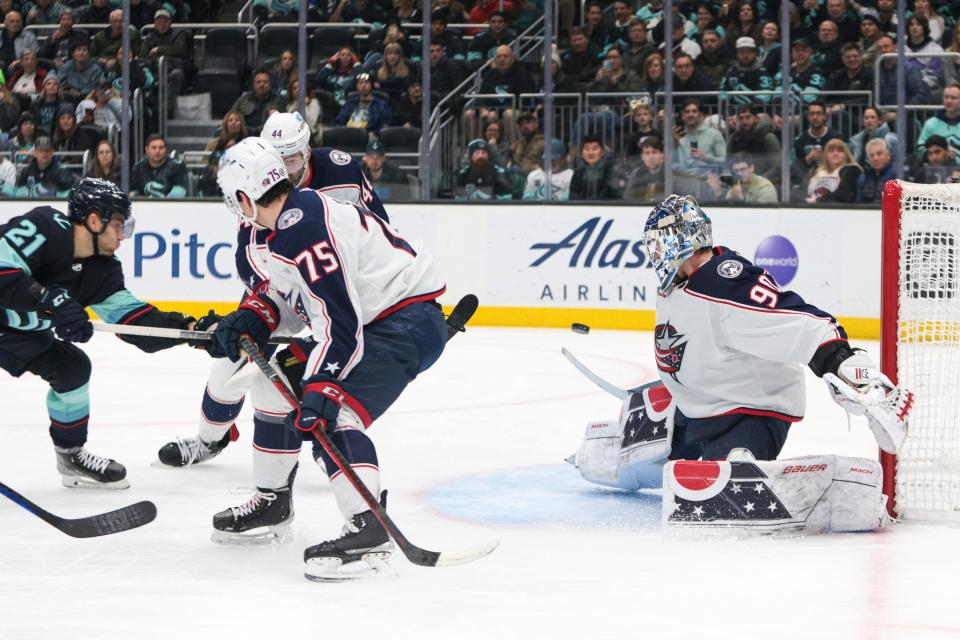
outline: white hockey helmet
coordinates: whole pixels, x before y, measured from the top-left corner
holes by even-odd
[[[230,211],[245,221],[262,228],[256,221],[257,213],[256,201],[277,184],[288,179],[288,174],[282,158],[273,146],[256,137],[247,137],[228,149],[221,158],[217,179],[223,195],[224,202]],[[245,215],[239,201],[238,193],[245,193],[251,202],[252,212],[250,216]]]
[[[298,187],[306,175],[305,167],[310,154],[310,148],[309,144],[311,135],[309,127],[299,112],[288,113],[274,112],[263,125],[260,137],[276,149],[284,160],[290,176],[294,176]]]

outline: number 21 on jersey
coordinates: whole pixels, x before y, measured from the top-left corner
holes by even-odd
[[[10,243],[17,247],[24,256],[28,257],[34,253],[39,247],[43,245],[46,239],[44,235],[37,232],[37,228],[35,224],[29,220],[24,219],[19,222],[19,225],[8,230],[4,236]]]

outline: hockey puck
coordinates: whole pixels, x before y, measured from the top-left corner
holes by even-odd
[[[579,334],[588,334],[590,331],[590,327],[587,325],[579,323],[572,323],[571,328],[572,331]]]

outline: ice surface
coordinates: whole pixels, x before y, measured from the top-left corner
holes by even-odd
[[[373,428],[394,519],[413,542],[434,551],[495,539],[502,544],[492,555],[467,566],[418,568],[396,555],[397,580],[357,584],[316,584],[302,578],[302,548],[337,534],[341,523],[323,475],[305,452],[296,490],[293,543],[267,547],[223,547],[209,542],[211,514],[247,499],[250,459],[249,407],[240,419],[241,439],[212,462],[185,471],[151,467],[159,446],[178,435],[193,434],[208,363],[206,356],[183,347],[149,356],[104,334],[85,347],[94,362],[90,449],[126,463],[133,488],[119,492],[74,491],[60,486],[44,410],[45,384],[33,377],[14,380],[0,373],[0,479],[59,516],[81,517],[150,498],[159,508],[157,521],[138,530],[87,541],[71,539],[4,499],[0,499],[0,639],[97,638],[356,638],[440,639],[785,638],[934,639],[959,637],[960,528],[903,524],[879,533],[783,539],[697,540],[665,533],[657,527],[658,503],[651,497],[618,493],[585,483],[564,460],[577,446],[587,421],[616,416],[620,403],[591,385],[560,356],[565,345],[603,376],[626,388],[652,379],[650,333],[473,328],[454,339],[447,352]],[[858,420],[849,432],[842,411],[828,399],[822,382],[809,375],[807,419],[793,427],[783,455],[818,453],[875,456],[876,448],[865,424]]]

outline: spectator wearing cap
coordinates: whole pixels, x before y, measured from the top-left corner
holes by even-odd
[[[866,148],[867,164],[865,170],[858,180],[856,194],[856,203],[866,203],[879,204],[882,198],[883,188],[887,181],[897,179],[897,169],[893,160],[891,150],[883,138],[874,138],[867,143]]]
[[[422,103],[423,97],[422,86],[418,78],[414,78],[400,99],[396,109],[392,111],[391,126],[397,126],[422,128]]]
[[[868,142],[878,138],[886,141],[888,149],[896,149],[898,142],[898,137],[887,124],[883,113],[875,107],[869,106],[862,111],[862,130],[850,138],[850,150],[856,161],[862,165],[866,165],[868,160],[866,150]]]
[[[957,181],[954,177],[960,170],[958,166],[956,153],[950,149],[950,145],[943,136],[934,134],[927,138],[921,164],[913,172],[913,181],[928,184],[948,183]]]
[[[858,42],[863,55],[865,64],[872,69],[876,54],[876,49],[877,41],[883,33],[881,30],[881,22],[876,11],[868,8],[863,10],[860,15],[860,32],[861,36]]]
[[[643,139],[640,145],[641,164],[630,173],[627,179],[624,200],[646,202],[658,202],[665,196],[664,183],[664,163],[665,157],[661,140],[653,135]]]
[[[872,93],[874,86],[874,77],[873,70],[865,64],[860,45],[851,42],[843,45],[842,50],[842,67],[831,73],[827,82],[826,88],[827,92],[840,91],[868,91]],[[843,109],[844,105],[867,104],[872,100],[870,96],[851,96],[838,95],[830,97],[832,103],[831,110],[835,111]]]
[[[617,33],[603,22],[603,6],[596,0],[590,0],[585,6],[585,12],[583,28],[590,42],[600,51],[604,51],[617,40]]]
[[[123,34],[123,9],[117,9],[110,12],[108,26],[96,33],[93,37],[91,43],[91,56],[104,66],[108,73],[113,70],[117,60],[117,53],[122,46]],[[131,48],[135,51],[140,50],[140,34],[131,24],[129,38]]]
[[[354,90],[356,77],[360,69],[360,61],[351,47],[345,46],[339,49],[336,54],[332,55],[318,72],[314,83],[316,88],[325,90],[332,94],[335,100],[341,107],[345,104],[348,94]]]
[[[47,73],[46,69],[38,67],[38,62],[36,52],[30,49],[25,49],[19,60],[18,64],[7,82],[7,86],[16,94],[25,98],[29,103],[36,99],[42,91],[43,83]]]
[[[791,45],[791,83],[790,88],[794,102],[799,101],[809,103],[817,99],[817,94],[825,88],[826,82],[823,72],[820,68],[812,64],[812,58],[813,50],[809,41],[805,38],[798,38]],[[774,79],[774,86],[782,87],[782,72],[778,71]]]
[[[745,37],[750,37],[756,42],[761,40],[762,36],[762,29],[753,3],[748,0],[741,0],[735,8],[731,8],[730,13],[733,14],[725,34],[728,46],[735,48],[738,40]]]
[[[531,75],[522,64],[517,64],[512,49],[505,44],[497,48],[493,66],[484,74],[480,89],[481,94],[505,96],[504,100],[492,99],[485,99],[479,113],[479,120],[484,122],[497,116],[498,110],[500,119],[506,123],[506,137],[513,140],[515,116],[509,96],[518,97],[521,93],[536,93],[536,83]],[[465,123],[468,133],[477,126],[478,114],[476,110],[470,109],[465,112]]]
[[[575,27],[570,30],[568,50],[561,54],[561,68],[567,79],[572,82],[583,83],[590,82],[601,63],[599,50],[591,44],[584,30],[579,27]]]
[[[32,114],[28,112],[22,112],[19,117],[16,131],[12,138],[14,161],[19,164],[27,161],[31,155],[34,147],[35,141],[39,134],[37,128],[36,120]]]
[[[517,118],[518,134],[517,138],[510,147],[510,159],[513,166],[520,168],[524,177],[536,168],[542,165],[545,142],[544,135],[538,132],[538,120],[536,115],[532,113],[521,113]]]
[[[5,84],[0,83],[0,132],[4,132],[8,131],[17,125],[21,109],[20,101],[16,97]]]
[[[59,77],[53,71],[45,76],[41,94],[31,106],[31,112],[36,120],[37,127],[45,130],[49,136],[56,123],[57,114],[61,101]]]
[[[467,162],[458,172],[456,178],[456,200],[508,200],[512,198],[512,189],[511,182],[504,168],[496,164],[491,160],[486,141],[478,138],[469,143],[467,149]]]
[[[25,49],[39,50],[38,40],[32,32],[24,30],[22,15],[18,11],[10,10],[4,16],[4,23],[3,28],[0,32],[0,66],[5,70],[14,60],[19,59]]]
[[[723,39],[716,30],[706,30],[700,34],[701,38],[700,43],[702,48],[702,52],[697,61],[696,67],[699,72],[707,77],[718,87],[726,74],[732,63],[731,57]]]
[[[408,174],[386,159],[386,149],[381,141],[374,139],[368,143],[363,158],[362,171],[382,201],[394,201],[414,199],[415,195],[412,191],[412,185]]]
[[[844,44],[840,39],[837,25],[830,20],[824,20],[819,24],[816,47],[812,60],[813,64],[827,71],[840,68],[842,61],[842,48]]]
[[[59,71],[61,82],[61,89],[63,97],[77,102],[96,88],[105,79],[105,73],[102,65],[90,58],[89,45],[87,41],[78,41],[73,44],[71,51],[71,59],[62,66]]]
[[[169,104],[161,106],[172,111],[176,103],[176,98],[185,82],[186,72],[190,63],[190,44],[188,32],[181,30],[173,31],[171,14],[166,8],[156,10],[154,17],[154,30],[148,33],[141,42],[139,57],[149,60],[155,78],[159,69],[159,60],[162,56],[166,62]]]
[[[580,156],[583,164],[573,172],[570,185],[570,200],[617,200],[622,198],[626,185],[626,179],[616,155],[606,153],[600,137],[592,135],[587,135],[582,139]]]
[[[249,130],[252,135],[258,135],[271,110],[284,111],[286,106],[283,99],[273,87],[269,71],[264,68],[259,68],[253,72],[251,82],[251,89],[239,96],[229,110],[236,111],[242,114]]]
[[[638,74],[642,73],[644,62],[648,56],[656,51],[656,46],[649,40],[646,25],[639,17],[634,16],[628,24],[626,31],[626,44],[623,49],[624,66]]]
[[[893,105],[898,104],[896,84],[896,70],[897,64],[896,57],[888,57],[881,60],[879,67],[879,76],[876,80],[880,96],[879,104],[886,105]],[[931,98],[928,86],[923,80],[919,71],[907,63],[904,70],[906,89],[906,104],[928,104]],[[885,34],[878,38],[876,48],[877,55],[896,54],[897,48],[895,38]],[[890,119],[896,116],[894,111],[889,114]]]
[[[349,97],[336,118],[336,125],[364,129],[372,136],[376,136],[382,128],[389,125],[392,116],[389,102],[373,93],[373,84],[370,74],[365,72],[357,75],[356,84],[356,93]]]
[[[737,40],[736,47],[736,62],[730,67],[721,84],[721,91],[728,92],[751,92],[762,91],[773,92],[773,81],[757,55],[757,49],[755,41],[749,37],[742,37]],[[736,104],[748,104],[752,103],[767,104],[773,99],[773,93],[757,95],[735,95],[730,98]]]
[[[573,176],[573,169],[569,167],[566,144],[562,140],[553,139],[551,143],[551,192],[550,197],[551,201],[564,201],[569,199],[570,184]],[[543,157],[538,164],[528,175],[522,198],[524,200],[533,200],[544,201],[546,197],[546,172],[542,167]]]
[[[728,185],[723,196],[727,201],[738,203],[759,204],[759,203],[772,204],[778,201],[777,191],[773,183],[768,179],[756,173],[756,167],[750,154],[739,152],[732,157],[731,168]],[[724,186],[721,182],[721,178],[715,175],[710,175],[709,182],[714,195],[719,197]]]
[[[71,11],[59,0],[32,0],[34,1],[24,3],[23,8],[26,13],[26,23],[29,25],[48,25],[57,24],[59,19],[64,12]]]
[[[70,59],[73,47],[76,43],[88,41],[88,35],[85,31],[74,28],[75,16],[71,10],[66,10],[59,15],[58,28],[48,36],[46,42],[38,53],[41,58],[52,60],[56,68],[60,68],[64,63]]]
[[[145,157],[134,165],[131,172],[130,181],[131,194],[154,198],[181,198],[187,195],[187,173],[183,164],[168,157],[165,139],[159,134],[151,134],[147,139],[145,146]]]
[[[951,84],[944,88],[942,100],[943,109],[925,121],[917,140],[917,146],[920,154],[924,153],[926,140],[930,137],[935,135],[943,137],[949,145],[951,151],[955,156],[960,149],[960,84]]]
[[[694,61],[698,58],[702,50],[699,44],[693,39],[687,36],[685,30],[685,21],[683,17],[679,15],[674,15],[671,22],[673,33],[673,55],[675,60],[680,53],[687,53]],[[659,50],[661,54],[665,56],[665,41],[660,44]]]
[[[475,70],[488,60],[495,57],[498,47],[506,45],[516,39],[516,33],[508,27],[506,14],[497,10],[489,17],[489,28],[474,37],[467,51],[466,60],[471,70]]]
[[[444,53],[448,59],[465,60],[466,56],[466,51],[462,40],[459,35],[451,32],[447,29],[448,22],[446,13],[438,11],[433,11],[431,18],[431,45],[435,43],[442,47]]]
[[[710,94],[717,91],[718,85],[712,79],[701,72],[690,55],[685,53],[680,53],[674,58],[673,67],[674,82],[673,91],[683,93],[697,93],[702,95],[701,102],[705,104],[715,104],[717,99]]]
[[[728,156],[732,156],[737,153],[745,153],[749,154],[758,174],[773,181],[779,182],[781,169],[781,147],[779,134],[774,133],[772,126],[767,120],[763,120],[759,117],[762,107],[755,105],[739,105],[737,108],[736,123],[728,138],[727,147]]]
[[[37,136],[31,161],[21,172],[16,182],[16,197],[44,198],[65,197],[76,181],[76,177],[70,172],[61,167],[58,159],[54,157],[53,140],[47,135]]]

